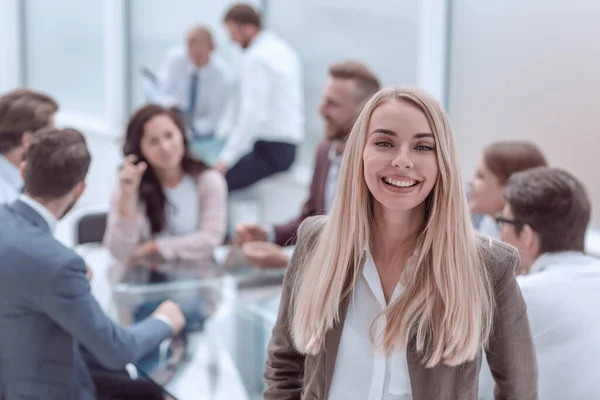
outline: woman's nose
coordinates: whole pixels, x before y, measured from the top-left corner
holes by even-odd
[[[393,166],[399,168],[412,168],[414,165],[407,151],[400,149],[393,160],[392,163]]]
[[[168,140],[162,140],[160,144],[161,150],[165,151],[165,152],[170,150],[170,144]]]

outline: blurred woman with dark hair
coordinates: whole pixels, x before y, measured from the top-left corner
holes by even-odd
[[[128,123],[123,152],[126,159],[119,173],[119,188],[114,196],[108,219],[104,242],[115,258],[121,261],[157,256],[167,259],[200,260],[210,258],[215,247],[222,243],[226,232],[227,185],[222,175],[191,155],[183,125],[177,114],[170,110],[156,105],[146,105],[135,112]]]

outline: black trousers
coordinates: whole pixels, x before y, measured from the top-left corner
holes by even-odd
[[[269,176],[289,169],[295,160],[296,154],[296,145],[288,143],[264,141],[258,141],[254,144],[253,151],[242,158],[227,172],[226,176],[229,192],[245,188]]]
[[[92,373],[92,377],[96,390],[97,400],[164,400],[165,396],[160,388],[152,382],[145,380],[132,380],[126,372],[113,372],[97,371]]]

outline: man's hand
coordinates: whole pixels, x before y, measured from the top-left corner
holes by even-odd
[[[152,315],[161,315],[168,319],[171,325],[174,335],[179,334],[184,327],[186,322],[183,314],[179,305],[171,300],[167,300],[162,302]]]
[[[91,269],[90,268],[86,266],[86,276],[89,282],[90,281],[91,281],[93,277],[93,273]]]
[[[240,245],[249,242],[263,242],[267,241],[268,237],[268,233],[266,228],[258,224],[252,223],[241,223],[236,226],[235,234],[235,242]]]
[[[228,166],[223,163],[219,161],[218,161],[211,167],[213,168],[220,172],[224,175],[228,172],[229,168]]]
[[[247,262],[254,266],[266,268],[283,268],[287,266],[289,260],[287,255],[281,246],[268,242],[249,242],[242,245],[242,250]]]

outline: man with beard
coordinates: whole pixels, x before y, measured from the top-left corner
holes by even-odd
[[[319,112],[325,123],[325,140],[317,146],[314,169],[309,196],[301,210],[300,215],[287,223],[273,226],[242,223],[236,229],[236,241],[241,245],[246,259],[253,265],[265,267],[282,267],[288,264],[288,254],[281,246],[294,245],[296,238],[296,230],[301,223],[310,216],[328,213],[333,203],[345,140],[351,130],[355,120],[366,102],[380,87],[379,79],[364,64],[352,61],[346,61],[331,65],[329,72],[329,78],[325,86],[322,102]]]
[[[225,144],[218,157],[214,167],[224,174],[230,191],[240,190],[276,173],[288,170],[295,160],[297,146],[304,138],[303,92],[300,60],[296,52],[283,40],[271,32],[262,28],[261,15],[248,4],[236,4],[226,12],[224,21],[230,36],[243,50],[240,68],[239,91],[235,105],[235,122],[230,129],[223,129],[227,136]]]
[[[59,243],[51,234],[57,221],[74,205],[85,189],[85,179],[91,160],[84,138],[80,132],[70,129],[59,130],[48,128],[36,133],[20,167],[25,189],[15,202],[0,206],[0,292],[3,300],[0,307],[0,399],[67,399],[90,400],[96,398],[94,383],[86,365],[82,349],[86,350],[104,367],[111,370],[123,370],[126,364],[138,360],[160,345],[162,341],[179,333],[184,327],[185,319],[178,305],[168,300],[159,306],[152,316],[137,324],[126,327],[118,326],[107,317],[91,293],[84,260],[75,252]]]

